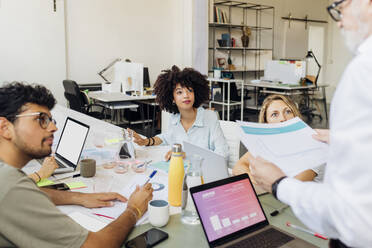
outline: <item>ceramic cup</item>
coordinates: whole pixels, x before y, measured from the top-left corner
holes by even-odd
[[[93,177],[95,175],[96,171],[96,161],[93,159],[84,159],[80,161],[80,173],[82,177]]]
[[[162,227],[166,225],[168,223],[169,219],[169,205],[167,201],[163,200],[152,200],[148,203],[149,221],[153,226],[158,227]]]

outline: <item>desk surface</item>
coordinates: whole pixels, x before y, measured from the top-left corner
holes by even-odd
[[[169,239],[161,243],[160,247],[208,247],[201,225],[190,226],[182,223],[180,217],[180,209],[172,207],[170,211],[173,213],[167,226],[161,229],[169,233]],[[300,226],[305,227],[294,215],[292,211],[288,208],[278,215],[274,217],[269,216],[271,212],[283,206],[281,202],[275,200],[271,194],[261,195],[260,200],[270,224],[301,238],[319,247],[328,247],[328,242],[323,240],[301,232],[286,226],[287,221]],[[66,116],[70,116],[90,125],[92,129],[88,136],[86,147],[92,148],[95,135],[99,132],[104,132],[108,135],[121,135],[122,129],[110,124],[57,105],[53,112],[53,116],[57,119],[58,127],[63,127]],[[163,146],[143,147],[137,149],[137,156],[143,159],[156,161],[160,161],[163,157],[168,148]],[[113,174],[112,171],[101,168],[97,172],[97,176],[110,176],[113,189],[117,189],[122,188],[131,176],[136,173],[118,174]],[[82,181],[89,187],[76,191],[85,192],[93,192],[92,187],[96,178],[80,178],[71,178],[67,181]],[[89,214],[91,211],[80,206],[60,206],[59,208],[66,213],[76,211]],[[134,228],[128,238],[128,240],[146,231],[151,228],[151,224],[144,224]],[[60,131],[56,133],[56,137],[60,136]]]
[[[163,230],[169,234],[169,238],[158,246],[160,247],[168,248],[175,247],[196,247],[200,248],[204,247],[208,247],[204,233],[201,225],[186,225],[181,222],[181,214],[171,215],[169,223],[163,228],[158,228]],[[328,241],[323,240],[301,232],[286,226],[286,222],[288,221],[296,225],[304,227],[304,225],[294,216],[293,212],[289,209],[284,210],[282,213],[274,217],[270,216],[271,212],[283,205],[283,204],[273,198],[272,194],[267,194],[259,197],[262,205],[270,223],[274,226],[305,240],[306,241],[315,245],[316,246],[324,248],[328,247]],[[129,240],[153,227],[149,224],[145,224],[135,228],[128,237]]]
[[[105,103],[120,102],[130,101],[143,100],[155,99],[157,97],[152,95],[136,96],[130,96],[123,93],[117,92],[110,92],[96,91],[94,92],[89,92],[89,97],[91,98]]]
[[[274,83],[261,81],[262,82],[256,83],[254,83],[248,82],[243,85],[247,86],[263,88],[281,89],[284,90],[303,90],[312,89],[316,88],[315,85],[309,85],[305,86],[299,85],[292,85],[284,84],[286,85]]]

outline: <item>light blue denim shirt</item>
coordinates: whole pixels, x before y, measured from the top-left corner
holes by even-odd
[[[172,114],[170,118],[167,132],[157,135],[163,142],[162,144],[167,145],[172,145],[176,143],[183,144],[183,140],[201,147],[206,148],[215,152],[218,154],[224,156],[227,160],[228,156],[228,146],[226,140],[224,136],[215,112],[210,110],[206,110],[200,106],[197,110],[197,114],[196,119],[194,123],[190,129],[186,132],[183,127],[180,121],[180,114]]]

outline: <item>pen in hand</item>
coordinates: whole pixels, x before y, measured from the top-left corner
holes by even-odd
[[[154,170],[150,175],[149,177],[143,185],[146,185],[148,182],[149,184],[149,182],[154,176],[157,172],[157,170]]]

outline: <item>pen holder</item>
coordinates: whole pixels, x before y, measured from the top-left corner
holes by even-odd
[[[96,161],[93,159],[84,159],[80,161],[80,173],[82,177],[93,177],[95,175],[96,171]]]

